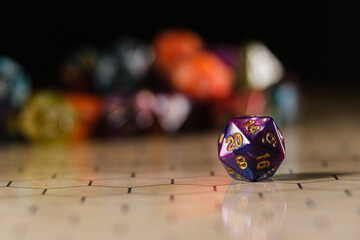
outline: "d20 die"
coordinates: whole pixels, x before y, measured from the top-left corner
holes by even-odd
[[[231,177],[235,179],[243,179],[253,181],[263,180],[273,176],[285,157],[286,153],[284,139],[278,127],[273,119],[267,116],[256,116],[252,115],[250,116],[239,117],[230,119],[225,128],[220,135],[218,142],[218,155],[220,160]]]

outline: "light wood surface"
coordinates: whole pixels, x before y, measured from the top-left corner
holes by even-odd
[[[186,135],[175,137],[149,137],[125,139],[107,143],[95,142],[72,146],[1,146],[0,154],[0,239],[203,239],[357,239],[360,233],[360,140],[357,136],[360,132],[356,118],[334,119],[325,122],[314,119],[296,127],[283,129],[287,152],[287,157],[271,181],[253,183],[234,181],[229,177],[217,158],[217,133]]]

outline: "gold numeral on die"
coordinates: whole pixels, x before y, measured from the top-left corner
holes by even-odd
[[[234,174],[234,170],[232,168],[228,167],[227,166],[227,170],[230,174]]]
[[[260,130],[260,126],[258,126],[252,125],[256,122],[252,120],[248,120],[247,122],[242,125],[242,127],[246,129],[248,134],[251,134],[256,132],[256,131]]]
[[[235,162],[241,170],[242,169],[246,169],[248,165],[245,159],[242,155],[237,155],[235,158]]]
[[[270,167],[270,162],[268,160],[264,160],[261,159],[266,159],[270,157],[270,156],[267,152],[266,154],[262,156],[258,156],[256,159],[258,160],[262,160],[262,161],[257,164],[257,169],[259,170],[263,170],[265,168]]]
[[[235,148],[239,148],[242,144],[242,137],[240,133],[235,133],[234,136],[228,136],[226,139],[226,143],[228,144],[226,149],[228,150],[226,151],[231,151],[235,149]]]
[[[266,137],[261,139],[263,140],[262,141],[263,143],[268,142],[270,145],[271,143],[273,147],[276,147],[277,145],[277,140],[275,136],[271,133],[267,133]]]
[[[269,175],[273,173],[276,169],[276,168],[277,167],[273,168],[267,172],[264,176],[264,178],[265,178]]]

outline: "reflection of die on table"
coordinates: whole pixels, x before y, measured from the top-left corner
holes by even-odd
[[[241,184],[229,185],[221,205],[221,210],[223,222],[229,235],[234,239],[276,239],[286,213],[286,203],[279,192],[275,183],[271,182],[265,182],[267,183],[249,184]]]

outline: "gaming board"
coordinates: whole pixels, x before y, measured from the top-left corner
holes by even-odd
[[[345,116],[324,120],[316,116],[296,126],[282,129],[286,142],[287,156],[275,176],[266,181],[256,182],[236,181],[231,179],[217,158],[217,143],[218,133],[198,133],[175,136],[147,136],[127,138],[104,142],[96,141],[74,145],[20,145],[2,146],[0,152],[0,239],[307,239],[355,239],[360,233],[359,223],[360,219],[360,159],[357,118]]]

